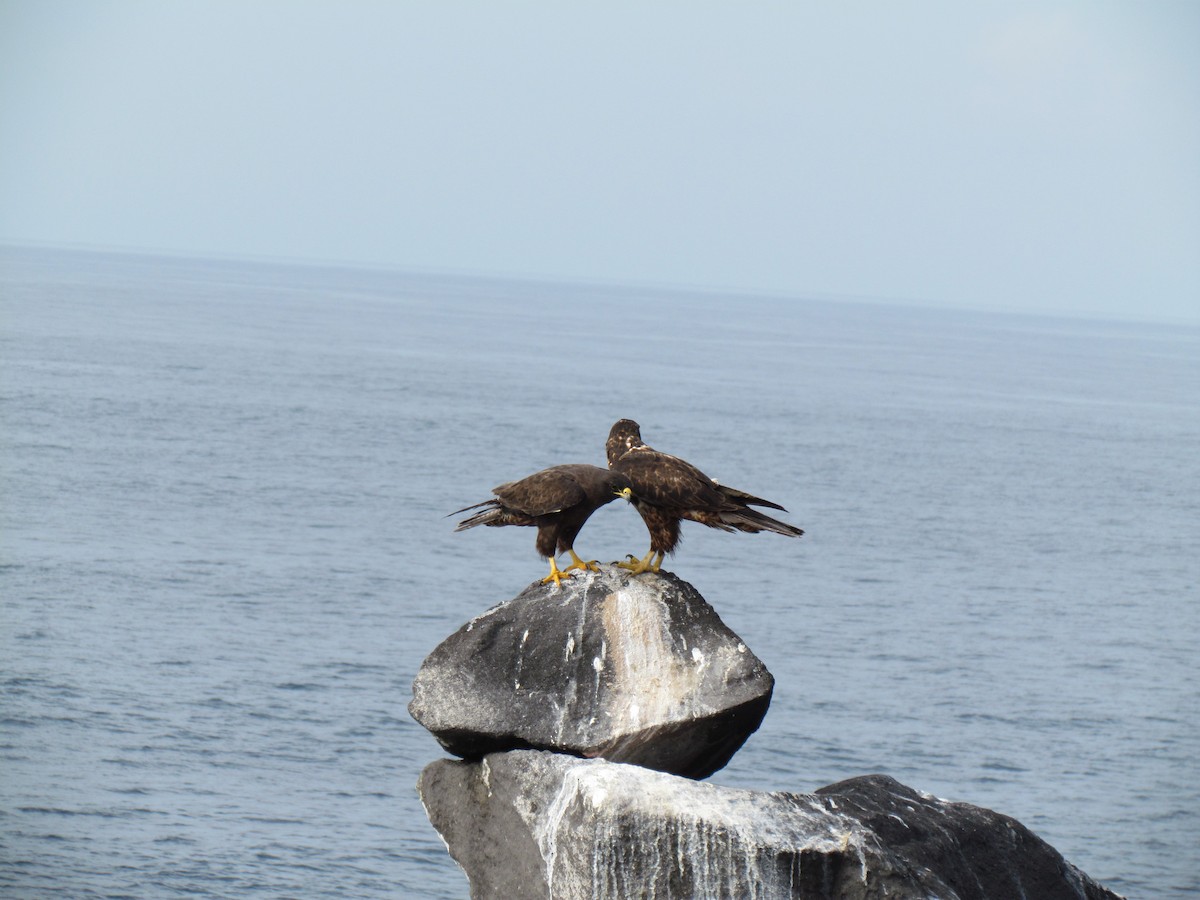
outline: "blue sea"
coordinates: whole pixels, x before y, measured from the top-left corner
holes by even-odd
[[[466,898],[469,886],[426,819],[414,788],[420,769],[443,752],[405,711],[421,660],[463,621],[516,594],[547,571],[528,529],[478,529],[454,535],[448,512],[488,498],[492,486],[559,462],[603,462],[607,428],[621,416],[638,420],[648,444],[689,459],[718,480],[784,504],[805,538],[715,533],[691,524],[668,568],[693,584],[776,676],[775,698],[762,727],[714,781],[737,787],[805,792],[854,775],[884,772],[920,790],[1016,816],[1091,876],[1131,898],[1200,897],[1200,329],[772,297],[464,278],[395,272],[96,254],[0,247],[0,896],[16,898]],[[588,559],[644,554],[649,539],[633,508],[616,502],[596,513],[576,545]]]

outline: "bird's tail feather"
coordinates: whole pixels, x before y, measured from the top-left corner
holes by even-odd
[[[497,501],[495,499],[491,499],[467,506],[447,514],[445,517],[453,516],[476,508],[487,506],[495,506]]]
[[[777,520],[751,509],[745,509],[721,514],[721,521],[741,531],[751,532],[768,531],[787,536],[799,538],[804,534],[803,529]]]
[[[480,525],[488,525],[497,522],[503,515],[504,511],[496,501],[492,500],[466,507],[448,515],[454,515],[481,507],[487,507],[458,523],[454,530],[456,532]]]

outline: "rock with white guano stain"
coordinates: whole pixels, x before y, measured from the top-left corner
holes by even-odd
[[[693,587],[670,573],[633,575],[612,565],[576,575],[559,586],[538,583],[472,620],[440,644],[423,663],[414,682],[410,713],[452,754],[475,760],[487,753],[517,749],[543,749],[634,764],[698,779],[722,768],[760,724],[770,702],[774,679],[763,664],[723,622]]]
[[[747,791],[689,780],[637,767],[543,752],[516,751],[486,756],[481,762],[435,761],[424,769],[418,787],[429,818],[470,880],[472,900],[627,900],[678,900],[795,898],[804,900],[1119,900],[1017,821],[984,808],[938,800],[881,775],[851,779],[810,794]]]

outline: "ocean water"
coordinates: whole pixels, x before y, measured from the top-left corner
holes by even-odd
[[[1200,329],[854,304],[0,248],[0,895],[7,897],[466,897],[468,885],[425,818],[413,785],[441,748],[406,715],[412,677],[425,654],[466,619],[514,595],[545,572],[528,529],[479,529],[454,535],[447,512],[488,497],[491,486],[557,462],[603,462],[606,430],[620,416],[639,420],[647,443],[689,459],[719,480],[783,503],[808,534],[800,541],[689,528],[669,568],[695,585],[778,679],[765,724],[714,782],[753,789],[808,791],[850,776],[883,771],[916,788],[1017,817],[1098,881],[1133,898],[1200,896],[1200,453]],[[608,560],[646,552],[647,536],[633,509],[615,502],[595,514],[578,541],[581,554]]]

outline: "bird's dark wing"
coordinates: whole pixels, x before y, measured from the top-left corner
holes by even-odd
[[[506,506],[532,516],[546,515],[571,507],[584,501],[586,497],[585,491],[571,475],[556,468],[549,468],[514,482],[505,483],[493,489],[493,493]]]
[[[629,478],[635,496],[656,506],[680,509],[718,509],[726,503],[717,486],[696,467],[677,457],[655,451],[635,451],[623,455],[613,468]]]
[[[755,496],[745,492],[718,483],[718,490],[727,497],[740,504],[767,507],[786,512],[786,508],[776,503]]]

